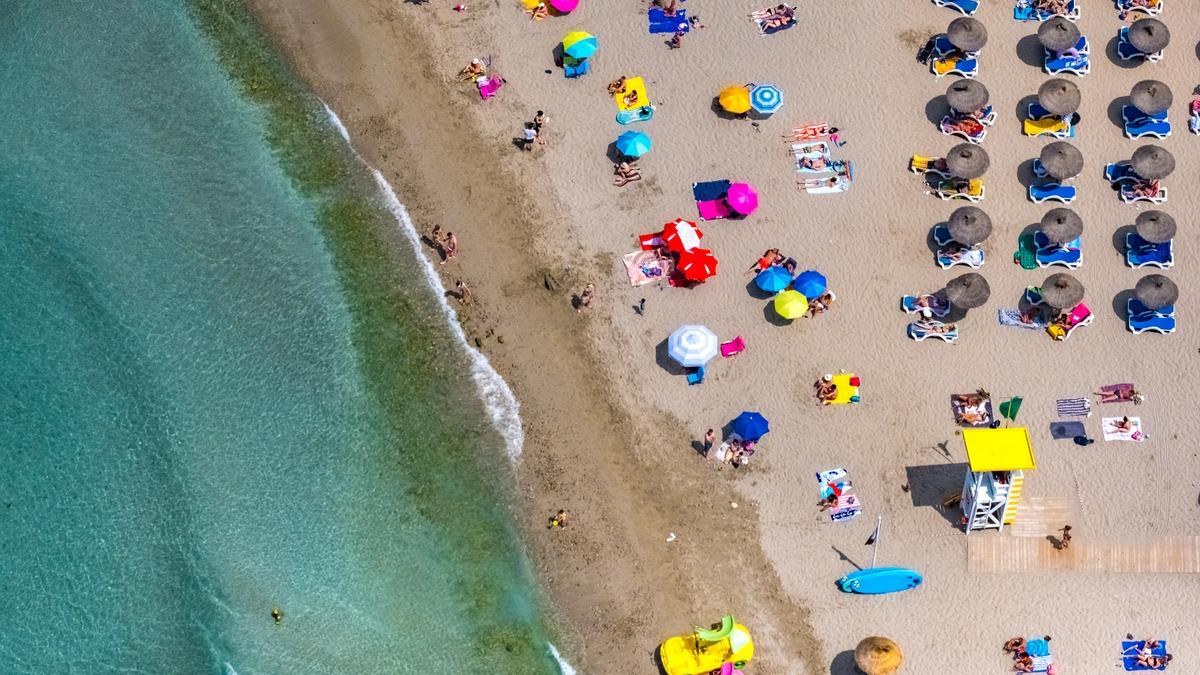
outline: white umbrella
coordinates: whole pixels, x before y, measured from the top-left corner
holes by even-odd
[[[668,352],[670,357],[685,367],[701,367],[717,355],[719,346],[718,337],[710,330],[704,326],[691,324],[682,326],[670,335],[668,342]]]

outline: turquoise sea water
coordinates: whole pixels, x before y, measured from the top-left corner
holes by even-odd
[[[478,396],[478,370],[446,325],[444,312],[410,250],[380,253],[381,231],[396,227],[364,169],[354,167],[335,130],[312,110],[294,111],[309,135],[323,132],[327,164],[313,168],[287,151],[289,127],[273,112],[247,100],[212,36],[238,34],[238,53],[261,53],[251,26],[214,34],[203,11],[169,0],[95,3],[29,0],[0,5],[0,296],[0,671],[18,673],[389,673],[554,672],[528,574],[507,521],[505,445]],[[244,22],[244,14],[217,6],[223,21]],[[278,627],[268,614],[275,606],[286,616]]]

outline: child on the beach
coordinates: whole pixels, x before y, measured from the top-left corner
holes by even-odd
[[[538,133],[533,122],[529,122],[525,124],[523,132],[522,149],[526,151],[532,151],[534,143],[538,136]]]
[[[453,232],[447,232],[445,239],[441,243],[443,253],[444,257],[440,264],[443,264],[456,256],[458,244],[457,238]]]

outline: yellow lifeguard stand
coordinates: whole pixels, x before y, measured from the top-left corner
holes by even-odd
[[[966,531],[994,528],[1002,531],[1004,526],[1015,521],[1023,487],[1024,471],[1035,469],[1036,465],[1027,427],[964,429],[962,433],[969,466],[962,493],[961,504],[966,521]]]

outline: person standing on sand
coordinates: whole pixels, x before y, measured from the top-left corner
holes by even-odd
[[[443,238],[443,233],[440,225],[435,225],[432,229],[429,235],[429,239],[436,252],[444,259]]]
[[[444,257],[440,264],[444,264],[451,259],[455,257],[457,253],[458,241],[453,232],[447,232],[445,239],[441,242],[442,252]]]
[[[584,308],[589,308],[595,297],[595,287],[593,283],[588,283],[580,294],[578,300],[578,304],[576,308],[577,313],[582,312]]]
[[[547,525],[548,529],[556,527],[565,528],[568,524],[568,512],[564,509],[560,509],[555,516],[551,517]]]
[[[538,136],[538,134],[532,122],[527,122],[523,131],[522,149],[525,151],[532,152],[533,145]]]
[[[455,285],[458,295],[459,302],[464,305],[469,304],[472,297],[472,292],[469,286],[461,279],[456,281]]]
[[[704,441],[703,445],[704,451],[706,457],[713,446],[715,441],[715,430],[710,428],[706,432],[704,436]]]
[[[1072,527],[1070,525],[1066,525],[1058,531],[1062,534],[1059,545],[1059,550],[1065,550],[1069,549],[1072,537],[1071,532]]]
[[[545,145],[546,143],[542,130],[548,119],[544,111],[538,110],[533,120],[534,129],[537,136],[537,143],[540,145]]]

